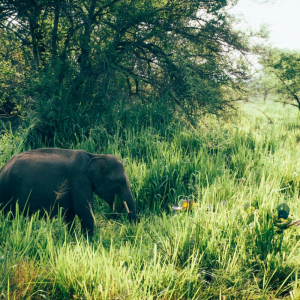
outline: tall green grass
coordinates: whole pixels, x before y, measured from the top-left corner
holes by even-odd
[[[109,134],[98,126],[90,129],[88,135],[79,137],[73,135],[68,140],[59,135],[54,135],[54,146],[85,150],[90,152],[115,154],[123,159],[140,215],[140,222],[136,225],[129,224],[120,203],[117,207],[119,216],[113,216],[104,202],[95,198],[96,224],[96,234],[93,242],[84,239],[77,227],[75,236],[69,236],[61,217],[52,219],[27,218],[18,214],[0,215],[0,282],[3,295],[8,299],[211,299],[298,299],[300,295],[298,273],[300,262],[299,229],[290,229],[279,237],[274,230],[270,214],[280,202],[287,201],[296,220],[300,218],[299,192],[300,170],[299,152],[300,130],[298,111],[269,103],[244,106],[239,115],[229,120],[217,120],[208,116],[197,128],[178,126],[159,128],[152,127],[139,129],[118,127],[114,134]],[[2,165],[13,155],[29,149],[46,146],[35,132],[26,129],[14,135],[9,131],[1,137],[0,152]],[[173,213],[171,205],[185,198],[193,198],[199,205],[190,213]],[[248,202],[258,210],[252,215],[247,213],[244,208]],[[272,122],[262,113],[251,107],[256,106],[271,118]]]

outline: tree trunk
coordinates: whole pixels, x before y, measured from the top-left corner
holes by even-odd
[[[90,48],[89,50],[90,45],[91,29],[91,25],[93,24],[94,14],[96,6],[96,0],[93,0],[90,7],[89,12],[88,10],[88,15],[84,16],[84,28],[85,28],[83,36],[81,42],[81,53],[80,57],[81,63],[81,75],[86,75],[87,67],[88,67]]]
[[[54,21],[52,33],[52,58],[53,62],[55,62],[57,54],[57,45],[58,33],[57,35],[58,30],[59,18],[60,9],[59,5],[57,5],[55,6],[54,17]]]
[[[32,40],[32,44],[33,60],[33,66],[37,71],[39,64],[38,49],[38,45],[36,35],[36,28],[35,21],[31,19],[29,20],[30,24],[30,32]]]

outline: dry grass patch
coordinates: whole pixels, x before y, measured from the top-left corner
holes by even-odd
[[[47,295],[51,292],[53,284],[52,272],[50,267],[46,268],[43,266],[41,267],[38,263],[31,260],[22,260],[15,265],[11,266],[11,272],[9,277],[10,285],[9,299],[48,299]]]

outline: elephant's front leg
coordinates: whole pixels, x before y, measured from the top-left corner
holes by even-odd
[[[82,233],[86,235],[93,236],[94,230],[94,218],[92,201],[93,199],[93,191],[92,186],[89,180],[81,182],[83,181],[78,182],[77,186],[73,187],[72,192],[72,200],[73,208],[76,214],[79,218],[81,222],[81,227]]]
[[[72,234],[74,234],[75,228],[75,211],[72,209],[68,209],[65,215],[65,220],[67,224],[68,228],[68,231]]]
[[[85,236],[90,235],[88,236],[93,236],[94,232],[94,226],[95,222],[94,217],[92,205],[92,203],[88,202],[86,206],[83,209],[83,210],[79,216],[79,217],[81,221],[81,228],[82,232]]]

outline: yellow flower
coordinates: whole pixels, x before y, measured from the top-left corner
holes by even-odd
[[[185,201],[185,202],[182,207],[183,207],[183,210],[190,210],[188,211],[192,210],[194,201],[192,200],[189,200]]]
[[[172,206],[172,209],[177,212],[180,211],[191,211],[194,206],[198,206],[198,203],[194,203],[194,200],[189,199],[187,200],[180,200],[179,203]]]

